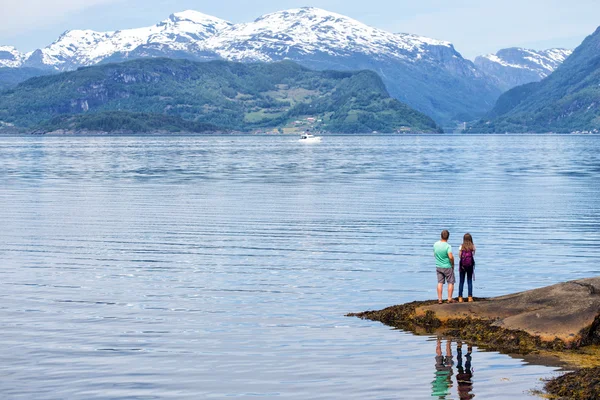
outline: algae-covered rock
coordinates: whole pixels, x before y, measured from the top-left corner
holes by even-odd
[[[367,311],[359,313],[355,313],[347,314],[347,316],[358,317],[362,319],[366,319],[379,321],[387,325],[410,331],[418,331],[422,330],[430,333],[441,326],[441,322],[436,318],[434,312],[425,312],[417,318],[415,310],[419,307],[436,304],[436,301],[416,301],[414,302],[393,306],[377,311]]]
[[[593,344],[600,344],[600,277],[568,282],[509,295],[486,299],[478,299],[474,302],[439,304],[435,301],[415,302],[394,306],[378,311],[370,311],[348,315],[379,321],[391,326],[412,331],[422,330],[429,332],[439,328],[452,329],[454,335],[469,340],[486,343],[501,350],[526,352],[525,349],[541,348],[548,349],[573,348]]]
[[[504,329],[514,331],[522,331],[539,338],[543,342],[552,342],[560,340],[570,347],[596,343],[600,343],[600,277],[568,282],[542,288],[504,296],[492,298],[482,302],[445,304],[439,305],[425,305],[416,309],[416,316],[423,315],[432,310],[442,322],[455,319],[473,318],[492,321],[492,325]]]
[[[556,357],[568,366],[578,368],[587,367],[551,380],[546,385],[546,389],[551,398],[585,400],[600,399],[600,354],[598,350],[600,342],[600,277],[562,283],[542,288],[509,295],[486,299],[478,299],[474,302],[440,304],[436,301],[415,302],[389,307],[383,310],[362,312],[348,315],[378,321],[394,327],[417,333],[438,333],[509,354],[535,354]]]
[[[600,367],[584,369],[566,374],[550,381],[545,386],[546,390],[551,396],[551,398],[581,400],[595,400],[600,399]]]

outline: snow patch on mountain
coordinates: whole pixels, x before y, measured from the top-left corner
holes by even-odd
[[[21,66],[23,62],[27,55],[20,52],[15,48],[11,46],[0,46],[0,67],[16,68]]]
[[[401,37],[405,41],[412,44],[412,45],[422,49],[425,46],[438,46],[453,47],[451,42],[434,39],[413,34],[407,33],[396,33],[396,35]]]
[[[90,30],[74,30],[65,32],[57,40],[47,47],[41,50],[41,63],[59,70],[73,69],[79,66],[93,65],[117,53],[127,54],[142,46],[154,46],[164,48],[173,51],[197,51],[197,44],[233,26],[231,23],[196,11],[189,10],[173,14],[167,19],[153,26],[109,32],[98,32]]]
[[[112,36],[114,32],[98,32],[90,30],[71,30],[63,33],[57,40],[47,47],[41,50],[41,62],[46,65],[53,66],[59,70],[65,64],[67,68],[79,65],[86,65],[92,57],[90,55],[97,51],[98,47]]]
[[[389,57],[412,62],[427,58],[429,51],[432,47],[441,47],[451,51],[459,58],[451,43],[411,34],[395,34],[371,27],[349,17],[313,7],[306,7],[267,14],[250,23],[235,24],[195,11],[189,10],[173,14],[167,19],[153,26],[109,32],[100,32],[89,30],[68,30],[49,46],[26,56],[12,56],[11,61],[0,61],[8,66],[14,67],[27,66],[27,57],[32,65],[49,67],[59,70],[69,70],[82,66],[93,65],[116,54],[127,55],[135,50],[152,48],[164,53],[179,52],[193,54],[205,51],[214,53],[216,58],[238,61],[272,61],[319,53],[342,57],[358,53],[377,59]]]
[[[557,48],[539,51],[529,49],[517,48],[500,49],[496,54],[490,54],[475,58],[475,64],[478,69],[495,81],[498,86],[504,90],[508,90],[514,87],[528,83],[542,80],[552,73],[572,53],[573,50]]]
[[[486,60],[506,68],[525,69],[535,72],[541,79],[544,78],[554,71],[573,51],[568,49],[557,48],[539,51],[521,48],[500,49],[496,54],[490,54],[479,57],[475,60],[476,65],[483,64]]]
[[[414,59],[424,52],[426,46],[443,46],[450,47],[451,43],[407,34],[395,34],[371,27],[349,17],[313,7],[306,7],[267,14],[250,23],[239,24],[208,40],[207,46],[215,51],[222,57],[230,60],[243,61],[253,60],[260,61],[272,61],[283,58],[291,54],[308,54],[323,53],[333,56],[346,56],[352,53],[361,53],[377,58],[384,56],[402,59]]]

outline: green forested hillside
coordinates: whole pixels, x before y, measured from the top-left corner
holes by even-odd
[[[366,71],[353,72],[313,71],[291,62],[268,64],[243,64],[220,61],[203,63],[184,60],[160,59],[140,59],[123,63],[94,66],[56,75],[32,78],[10,90],[0,93],[0,126],[9,124],[30,129],[70,128],[75,129],[82,124],[99,123],[91,115],[103,112],[103,126],[119,125],[115,121],[107,122],[110,118],[124,121],[124,114],[107,113],[113,111],[170,117],[210,125],[225,129],[242,131],[279,128],[317,129],[332,132],[380,132],[409,131],[431,132],[439,129],[431,119],[389,96],[381,80],[374,72]],[[139,114],[135,115],[127,122],[136,125],[139,120]],[[57,116],[85,115],[79,118]],[[145,126],[152,129],[152,122],[146,122]]]
[[[120,111],[107,111],[98,113],[71,115],[62,115],[44,123],[39,126],[39,131],[46,132],[51,132],[61,130],[103,132],[118,132],[131,133],[154,132],[167,132],[171,133],[184,132],[200,133],[207,132],[214,132],[219,130],[219,128],[211,124],[185,120],[179,117],[156,114],[139,113]]]
[[[596,32],[585,39],[569,58],[548,77],[540,82],[517,87],[503,94],[490,114],[468,130],[474,132],[557,132],[562,133],[578,131],[588,131],[592,132],[600,130],[600,27]]]
[[[42,70],[33,68],[10,68],[4,67],[0,69],[0,91],[8,89],[18,85],[17,84],[26,80],[32,77],[51,74],[52,72],[46,70]]]

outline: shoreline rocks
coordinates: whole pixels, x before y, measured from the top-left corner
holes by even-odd
[[[587,379],[600,369],[600,277],[562,283],[538,289],[487,299],[476,298],[473,303],[448,303],[440,304],[436,301],[417,301],[378,310],[347,314],[351,316],[381,322],[387,325],[417,334],[436,334],[454,338],[507,354],[539,354],[558,358],[565,364],[577,371],[549,381],[546,386],[547,391],[556,398],[583,399],[600,399],[600,379]]]

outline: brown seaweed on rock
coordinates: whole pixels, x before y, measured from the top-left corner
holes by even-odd
[[[593,368],[588,368],[569,373],[553,379],[547,382],[545,388],[550,397],[554,399],[590,400],[595,400],[600,399],[600,366]]]
[[[441,326],[441,321],[435,317],[434,312],[428,313],[423,317],[416,317],[416,308],[421,306],[437,304],[437,301],[415,301],[413,302],[389,307],[382,310],[347,314],[346,316],[377,321],[396,328],[414,332],[421,330],[431,333]]]
[[[447,336],[467,341],[489,349],[514,354],[527,354],[542,349],[559,350],[565,348],[565,343],[558,339],[550,342],[543,342],[540,338],[518,330],[510,330],[495,326],[493,320],[483,319],[470,317],[449,319],[445,321],[440,320],[434,311],[428,310],[423,313],[417,313],[417,308],[438,304],[437,301],[416,301],[409,303],[389,307],[382,310],[348,314],[348,316],[382,322],[386,325],[418,334],[423,333],[429,334],[436,333],[442,333]],[[480,302],[486,299],[475,299]]]
[[[496,350],[504,353],[525,355],[533,353],[535,357],[551,357],[577,370],[551,380],[545,386],[549,396],[554,399],[600,400],[600,277],[567,282],[532,290],[489,299],[478,299],[473,303],[440,304],[436,301],[420,301],[389,307],[382,310],[349,314],[347,315],[381,322],[390,326],[419,334],[429,334],[436,333],[468,342],[490,350]]]

